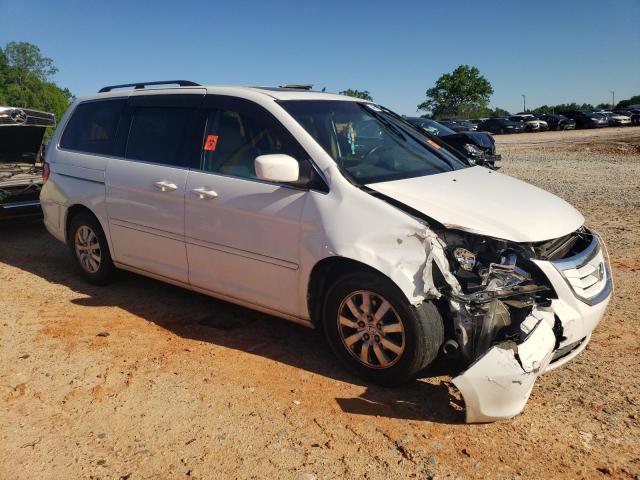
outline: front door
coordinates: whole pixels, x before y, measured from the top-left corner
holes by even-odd
[[[192,285],[243,301],[292,314],[297,312],[297,296],[299,277],[300,218],[309,191],[292,186],[261,181],[255,177],[254,158],[259,155],[274,153],[284,153],[302,161],[306,160],[306,154],[289,133],[265,110],[249,101],[224,97],[207,97],[203,115],[206,119],[200,169],[191,171],[187,179],[185,202],[185,235],[189,268],[189,280]]]

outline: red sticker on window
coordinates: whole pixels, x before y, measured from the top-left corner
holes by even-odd
[[[205,142],[204,146],[204,150],[207,151],[215,151],[217,146],[218,136],[216,135],[208,135]]]

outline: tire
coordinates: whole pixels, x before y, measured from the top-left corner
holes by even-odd
[[[412,380],[435,359],[444,340],[444,327],[442,318],[434,303],[428,302],[414,308],[395,284],[380,274],[365,272],[356,272],[338,278],[329,290],[325,298],[323,312],[323,325],[326,338],[335,354],[345,366],[367,380],[383,386],[396,386]],[[364,312],[364,296],[365,292],[369,292],[370,306],[368,319]],[[362,351],[365,347],[365,340],[368,340],[366,363],[362,361]],[[348,298],[361,316],[356,316],[349,306]],[[384,315],[380,312],[385,300],[388,305]],[[359,338],[348,347],[354,338]]]
[[[114,279],[117,270],[113,264],[105,234],[97,219],[92,215],[84,212],[80,212],[72,217],[69,225],[68,236],[68,245],[76,267],[85,280],[94,285],[106,285]]]

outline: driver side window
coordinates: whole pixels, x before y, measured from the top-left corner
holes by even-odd
[[[218,108],[207,110],[206,125],[201,163],[201,167],[203,171],[250,179],[256,179],[254,161],[257,156],[271,154],[287,154],[299,161],[305,160],[306,156],[293,137],[266,112],[246,104],[235,106],[231,105],[227,108]]]

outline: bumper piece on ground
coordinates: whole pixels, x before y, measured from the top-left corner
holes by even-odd
[[[489,422],[513,417],[522,411],[529,397],[536,379],[546,368],[552,357],[556,340],[551,325],[553,321],[553,314],[539,311],[528,316],[521,325],[522,331],[529,334],[520,345],[510,340],[494,346],[469,367],[466,371],[452,380],[464,398],[466,410],[466,423],[474,423]]]

